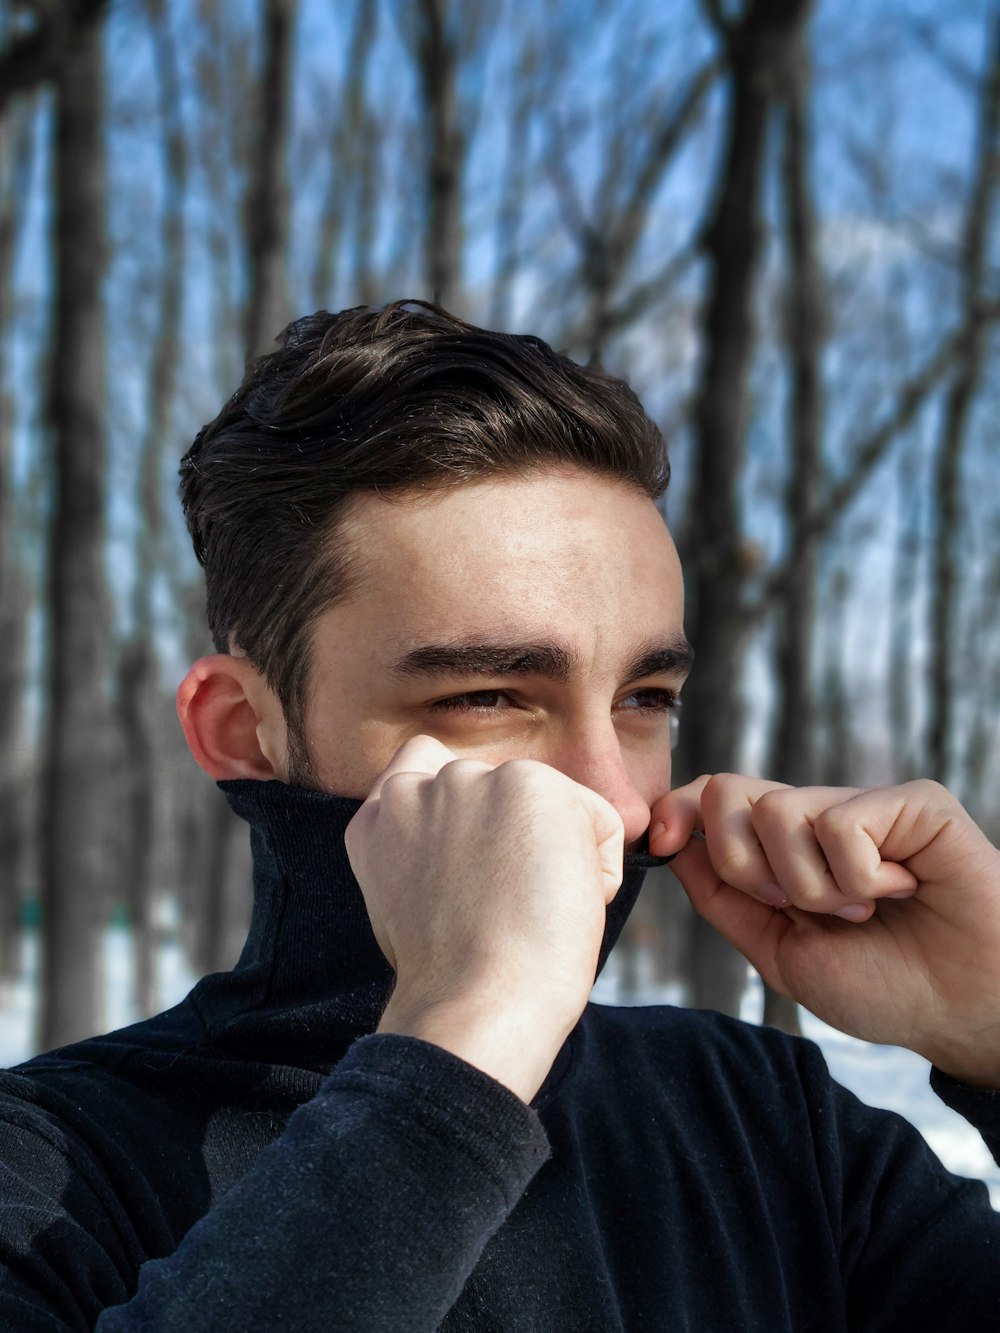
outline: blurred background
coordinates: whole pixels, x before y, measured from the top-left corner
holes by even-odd
[[[454,0],[0,0],[0,1060],[9,1061],[162,1008],[203,972],[233,964],[251,905],[245,829],[185,752],[172,696],[189,661],[208,650],[202,585],[175,494],[179,456],[237,385],[245,365],[294,315],[409,296],[435,299],[478,324],[532,333],[628,378],[668,437],[675,471],[664,509],[685,561],[697,669],[685,693],[678,776],[739,768],[796,783],[877,783],[930,775],[950,785],[994,838],[1000,830],[1000,545],[998,537],[1000,9],[989,0],[553,0],[541,5]],[[742,960],[692,916],[679,890],[655,875],[602,984],[610,999],[670,998],[797,1027],[799,1015],[778,997],[761,995]]]

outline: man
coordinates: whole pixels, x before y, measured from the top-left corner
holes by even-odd
[[[850,1032],[911,1046],[937,1063],[936,1089],[1000,1145],[1000,857],[950,796],[932,783],[876,791],[794,790],[736,776],[710,777],[669,793],[669,720],[689,665],[678,559],[654,503],[669,476],[661,439],[625,385],[562,359],[539,341],[485,333],[433,309],[400,305],[299,321],[198,439],[183,463],[184,508],[208,584],[208,614],[218,652],[192,666],[177,701],[191,751],[251,826],[256,894],[250,938],[235,971],[203,980],[180,1006],[155,1020],[30,1061],[0,1085],[0,1323],[15,1329],[418,1329],[964,1330],[1000,1327],[1000,1226],[981,1184],[952,1178],[900,1118],[865,1108],[831,1081],[814,1046],[708,1013],[590,1007],[587,995],[654,855],[669,855],[694,904],[775,984]]]

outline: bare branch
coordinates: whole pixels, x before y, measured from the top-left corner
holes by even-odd
[[[899,390],[895,408],[885,420],[851,450],[855,461],[848,474],[830,488],[806,524],[814,542],[819,542],[828,537],[850,505],[860,493],[871,474],[887,455],[894,442],[911,424],[930,396],[957,361],[967,354],[970,331],[963,327],[950,335],[924,364]],[[783,596],[790,576],[789,565],[784,563],[772,570],[765,579],[760,597],[745,610],[747,621],[756,622],[770,611],[775,601]],[[984,325],[1000,320],[1000,300],[980,305],[977,309],[976,323]]]
[[[655,273],[653,277],[637,284],[613,307],[605,312],[603,322],[604,334],[608,336],[629,325],[639,318],[652,306],[667,295],[679,279],[699,258],[698,248],[694,242],[690,242],[673,255],[665,265]]]

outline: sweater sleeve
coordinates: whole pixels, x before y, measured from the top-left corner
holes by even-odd
[[[831,1118],[836,1126],[840,1202],[830,1212],[839,1212],[848,1326],[872,1333],[894,1333],[900,1329],[932,1329],[939,1333],[1000,1328],[1000,1215],[992,1210],[984,1182],[955,1176],[943,1166],[919,1133],[900,1116],[865,1106],[849,1092],[836,1086]],[[1000,1139],[1000,1096],[957,1085],[936,1072],[933,1081],[936,1090],[978,1128],[995,1156]]]
[[[95,1325],[84,1312],[92,1296],[67,1291],[58,1267],[58,1235],[71,1247],[80,1225],[70,1216],[48,1229],[47,1280],[25,1271],[0,1278],[0,1325],[27,1330],[95,1328],[101,1333],[143,1330],[158,1333],[284,1327],[299,1330],[430,1330],[437,1327],[457,1297],[489,1238],[508,1216],[549,1150],[536,1114],[500,1084],[437,1047],[406,1037],[375,1035],[356,1042],[313,1099],[293,1114],[280,1138],[260,1154],[250,1171],[188,1232],[172,1255],[142,1264],[136,1294],[113,1305],[105,1296]],[[81,1282],[79,1261],[66,1255],[66,1268]]]
[[[1000,1166],[1000,1090],[994,1090],[971,1087],[958,1082],[938,1069],[933,1067],[930,1080],[933,1090],[948,1106],[966,1119],[981,1135],[995,1161]]]

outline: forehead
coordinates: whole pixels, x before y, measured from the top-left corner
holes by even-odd
[[[353,591],[338,609],[364,611],[371,632],[405,648],[435,637],[485,633],[548,636],[555,630],[580,637],[679,630],[682,617],[680,570],[673,544],[655,504],[639,490],[618,481],[575,470],[553,470],[516,477],[495,478],[428,493],[359,496],[337,534],[350,545]]]

